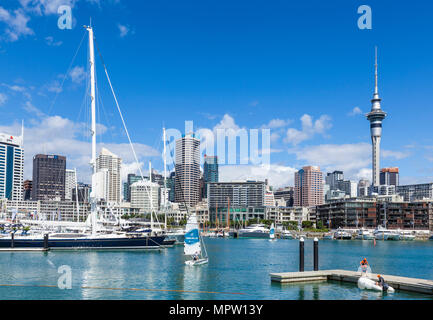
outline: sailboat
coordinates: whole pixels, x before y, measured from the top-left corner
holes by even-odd
[[[269,241],[274,241],[276,240],[275,235],[275,230],[274,223],[272,223],[270,228],[269,237]]]
[[[91,212],[89,218],[91,225],[91,233],[50,233],[47,244],[50,249],[143,249],[164,248],[163,243],[166,236],[150,235],[149,236],[107,233],[101,233],[97,224],[97,217],[100,210],[98,207],[98,199],[96,195],[97,184],[96,179],[96,100],[95,89],[96,85],[95,72],[94,39],[93,28],[90,26],[83,26],[88,31],[89,41],[90,84],[91,106],[91,126],[92,148],[91,156],[92,178],[92,190],[90,196]],[[12,247],[19,248],[38,248],[45,247],[45,242],[43,233],[34,236],[0,238],[0,248],[8,248]],[[110,80],[108,76],[108,72],[104,64],[104,70],[113,93],[116,103],[137,163],[138,161],[118,104],[117,99],[112,88]]]
[[[196,213],[190,215],[187,221],[186,228],[185,238],[184,243],[184,255],[193,259],[185,261],[185,264],[190,266],[201,265],[208,263],[208,259],[206,249],[201,237],[200,237]]]

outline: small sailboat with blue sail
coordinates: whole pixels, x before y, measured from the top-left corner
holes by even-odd
[[[203,241],[200,235],[196,214],[194,213],[188,218],[185,230],[186,232],[184,238],[184,255],[192,259],[185,261],[185,264],[190,266],[201,265],[208,263],[208,259],[206,249]]]
[[[276,240],[275,235],[275,230],[274,223],[272,223],[270,228],[269,237],[269,241],[274,241]]]

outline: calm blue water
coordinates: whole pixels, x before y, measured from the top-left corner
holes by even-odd
[[[205,238],[210,261],[208,265],[197,267],[189,267],[183,264],[183,247],[179,246],[159,251],[87,251],[36,253],[0,253],[0,299],[295,299],[432,299],[432,296],[399,292],[383,296],[380,292],[362,291],[355,285],[336,282],[307,284],[297,284],[281,285],[270,282],[269,273],[278,272],[298,271],[299,242],[295,240],[278,240],[272,243],[265,239],[217,239]],[[357,270],[360,261],[364,256],[368,259],[373,272],[429,279],[433,279],[433,241],[420,242],[416,241],[408,242],[377,241],[376,248],[371,241],[319,241],[320,260],[319,265],[320,269],[338,269]],[[72,272],[72,290],[62,290],[56,287],[59,276],[57,269],[62,265],[70,265]],[[311,240],[305,240],[305,270],[312,270],[313,265],[312,258],[313,244]],[[127,288],[145,289],[149,291],[135,290],[117,290],[86,288],[82,287]],[[25,285],[25,287],[13,287],[4,285]],[[210,293],[184,292],[179,291],[201,291]],[[154,290],[174,290],[172,291],[152,291]]]

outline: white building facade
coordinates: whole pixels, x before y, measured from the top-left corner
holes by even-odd
[[[4,134],[0,134],[0,199],[21,200],[23,199],[23,183],[24,161],[23,136],[19,137]]]

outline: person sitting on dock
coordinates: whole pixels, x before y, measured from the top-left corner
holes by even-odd
[[[385,281],[383,277],[379,274],[377,275],[378,279],[378,285],[382,287],[383,289],[383,291],[387,291],[388,287],[389,287],[387,283]]]

